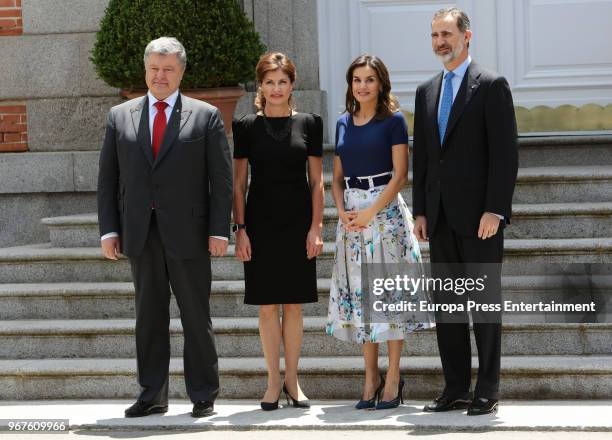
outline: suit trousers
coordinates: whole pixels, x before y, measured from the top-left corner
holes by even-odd
[[[184,336],[184,348],[183,352],[184,374],[187,393],[192,402],[203,401],[213,402],[217,396],[219,388],[218,361],[210,315],[209,300],[211,284],[211,268],[210,256],[206,253],[203,257],[192,259],[173,259],[165,252],[158,228],[155,214],[153,212],[145,245],[142,253],[137,257],[131,257],[130,260],[136,295],[136,340],[138,379],[141,389],[139,399],[148,403],[167,404],[168,398],[168,383],[170,356],[169,309],[171,290],[174,294],[179,307]]]
[[[470,276],[469,273],[457,273],[457,268],[466,263],[500,263],[498,264],[485,264],[489,279],[487,284],[494,293],[487,296],[501,303],[501,264],[503,257],[503,224],[495,235],[485,240],[480,239],[476,236],[465,237],[457,234],[449,225],[441,203],[435,232],[430,236],[430,258],[433,265],[433,271],[454,272],[454,277]],[[469,398],[471,383],[471,348],[468,315],[464,313],[459,322],[445,322],[437,316],[436,333],[445,381],[444,395],[459,398]],[[501,350],[501,313],[497,313],[497,319],[490,321],[477,319],[472,315],[475,340],[478,353],[479,366],[474,396],[492,399],[498,399]],[[460,302],[466,302],[466,295],[454,297]],[[442,263],[450,263],[451,269],[439,269],[446,267]],[[478,266],[471,264],[466,266]]]

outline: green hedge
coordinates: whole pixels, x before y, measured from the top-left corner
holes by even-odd
[[[114,87],[125,89],[145,88],[143,58],[144,50],[148,42],[162,36],[176,37],[185,46],[187,54],[187,69],[182,82],[182,88],[200,88],[234,86],[254,79],[255,65],[265,49],[253,24],[247,18],[235,0],[110,0],[96,37],[91,59],[99,76],[108,84]]]

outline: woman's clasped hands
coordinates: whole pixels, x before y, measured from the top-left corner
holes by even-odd
[[[376,214],[372,209],[366,207],[366,209],[355,211],[345,211],[339,214],[339,216],[343,224],[345,229],[349,232],[359,232],[365,230],[369,225],[374,218]]]

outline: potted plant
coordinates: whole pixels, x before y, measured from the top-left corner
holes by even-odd
[[[207,101],[219,108],[223,115],[226,131],[230,132],[232,118],[237,102],[245,92],[241,84],[254,79],[254,67],[265,49],[253,24],[244,14],[236,0],[110,0],[98,31],[91,58],[98,74],[108,85],[122,89],[122,97],[131,98],[144,95],[146,91],[143,62],[144,49],[149,41],[162,36],[176,37],[185,46],[187,54],[187,68],[181,84],[181,92],[188,96]]]

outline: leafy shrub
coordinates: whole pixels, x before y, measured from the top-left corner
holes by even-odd
[[[235,0],[110,0],[96,37],[91,59],[99,76],[110,86],[125,89],[145,88],[143,58],[144,50],[149,41],[164,36],[176,37],[185,47],[187,54],[187,69],[181,85],[186,89],[232,86],[252,80],[256,63],[265,49],[253,24],[245,15]]]

